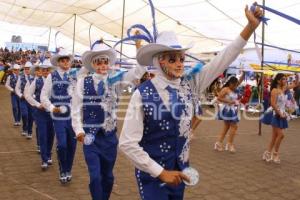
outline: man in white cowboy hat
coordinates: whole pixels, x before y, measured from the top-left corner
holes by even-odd
[[[62,48],[57,54],[50,58],[52,65],[58,68],[49,74],[45,82],[41,95],[41,100],[42,104],[45,108],[51,112],[51,116],[53,120],[53,123],[57,141],[57,152],[59,163],[59,171],[60,169],[59,179],[62,184],[64,184],[71,181],[72,177],[72,172],[71,174],[76,148],[76,141],[74,132],[71,124],[70,109],[72,89],[73,89],[71,77],[70,78],[69,73],[73,56],[69,54]]]
[[[117,154],[117,147],[118,141],[116,133],[117,132],[116,119],[116,112],[118,100],[118,96],[123,92],[124,87],[136,80],[141,78],[145,71],[144,67],[138,66],[125,73],[117,73],[113,74],[109,73],[109,69],[115,65],[116,59],[116,51],[97,40],[91,51],[84,52],[82,59],[84,66],[94,74],[78,80],[72,101],[72,124],[78,140],[84,143],[83,150],[88,168],[90,177],[90,182],[89,186],[91,195],[93,200],[108,200],[112,190],[114,181],[113,170]]]
[[[27,61],[24,66],[23,69],[23,74],[19,76],[18,81],[17,81],[15,90],[20,99],[20,105],[22,120],[23,125],[22,130],[22,135],[27,137],[25,138],[29,139],[33,138],[32,137],[33,115],[32,117],[32,108],[29,103],[25,100],[24,94],[25,88],[29,86],[34,79],[34,76],[30,75],[30,70],[32,66],[32,62]]]
[[[45,108],[41,103],[41,94],[44,83],[48,75],[54,67],[50,64],[49,60],[44,60],[44,62],[39,65],[35,65],[33,68],[36,73],[36,77],[35,78],[25,92],[25,97],[28,102],[33,106],[34,112],[34,116],[37,127],[38,136],[37,139],[39,141],[41,160],[42,160],[41,169],[46,170],[52,163],[52,158],[51,153],[53,145],[54,137],[54,131],[52,119],[50,113],[50,111]]]
[[[24,94],[24,96],[26,100],[30,105],[32,109],[31,108],[32,114],[32,116],[36,125],[35,128],[36,138],[37,152],[40,153],[39,135],[38,130],[37,121],[39,117],[36,115],[37,111],[36,113],[37,108],[30,103],[28,99],[28,96],[30,96],[29,91],[30,85],[31,85],[33,81],[31,83],[29,82],[25,85]],[[33,65],[30,69],[30,75],[35,78],[33,79],[34,81],[36,77],[42,77],[42,69],[40,68],[40,64],[42,64],[38,61],[36,59],[35,62],[31,64],[33,64]],[[31,59],[31,62],[34,61],[34,60]],[[33,98],[35,98],[34,96]]]
[[[20,123],[21,117],[20,103],[20,99],[17,95],[15,89],[16,85],[19,75],[20,69],[21,69],[20,65],[16,64],[15,64],[11,67],[12,71],[12,74],[7,77],[7,80],[5,86],[11,93],[11,99],[12,109],[14,120],[14,126],[19,126],[22,124]]]
[[[137,52],[137,60],[139,64],[148,66],[152,65],[158,67],[158,72],[155,78],[142,84],[135,92],[132,97],[128,108],[120,138],[120,149],[134,164],[136,168],[136,177],[141,198],[147,200],[162,199],[166,200],[177,199],[183,199],[185,186],[183,181],[189,182],[189,178],[181,172],[189,165],[189,144],[191,129],[191,122],[193,115],[193,111],[192,92],[200,93],[235,60],[251,35],[258,26],[260,22],[259,18],[262,16],[262,11],[258,9],[253,13],[246,8],[245,13],[248,23],[239,36],[210,62],[203,67],[201,72],[195,75],[191,81],[182,81],[184,69],[185,52],[190,47],[183,47],[179,44],[175,35],[173,32],[163,32],[159,34],[156,43],[145,45]]]

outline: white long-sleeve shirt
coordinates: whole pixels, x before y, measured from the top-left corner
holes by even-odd
[[[147,152],[146,153],[139,144],[143,136],[143,131],[144,127],[143,122],[143,118],[142,98],[140,93],[137,89],[131,98],[125,118],[119,141],[119,146],[122,151],[133,163],[137,168],[152,175],[150,176],[156,177],[160,175],[163,170],[163,167],[151,158]],[[236,58],[246,44],[246,41],[240,36],[235,40],[221,52],[210,62],[204,66],[200,73],[196,74],[190,82],[192,91],[197,93],[198,95],[206,89],[210,85],[212,81],[225,71],[228,67]],[[174,88],[179,87],[180,81],[179,79],[175,81],[168,81],[165,77],[158,75],[152,79],[152,82],[163,102],[168,109],[169,105],[169,92],[165,89],[169,85]]]
[[[82,112],[84,88],[84,78],[85,77],[81,78],[77,81],[76,87],[73,93],[72,100],[71,109],[72,125],[73,129],[77,136],[80,133],[85,133],[83,128],[82,117]],[[122,94],[124,87],[126,87],[129,83],[133,83],[136,79],[140,79],[146,71],[144,67],[140,66],[137,66],[137,67],[130,70],[124,74],[123,78],[119,81],[114,84],[117,84],[116,90],[117,94],[118,95]],[[94,84],[94,88],[97,90],[98,85],[100,81],[103,81],[107,79],[107,75],[93,74],[92,76]]]
[[[21,87],[21,79],[19,75],[16,85],[15,90],[16,94],[20,97],[18,98],[22,98]]]
[[[35,107],[40,107],[41,105],[41,103],[35,100],[34,95],[34,94],[36,87],[36,81],[38,77],[35,77],[35,78],[29,86],[29,83],[27,83],[27,89],[26,86],[24,92],[25,98],[29,104]],[[43,76],[43,80],[45,81],[45,79]]]
[[[10,85],[10,80],[11,76],[14,76],[12,75],[17,76],[14,74],[12,74],[8,76],[6,80],[5,86],[10,92],[14,92],[14,90]]]
[[[15,91],[17,95],[21,98],[22,98],[24,94],[22,94],[21,89],[21,76],[19,76],[16,84]],[[27,82],[26,83],[24,90],[25,93],[26,86],[30,86],[26,84],[29,82],[29,77],[28,76],[30,75],[26,75],[25,77]]]

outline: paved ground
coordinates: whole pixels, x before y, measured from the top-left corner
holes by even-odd
[[[300,200],[300,194],[300,125],[299,120],[295,120],[290,123],[290,127],[286,132],[286,137],[282,146],[282,165],[268,164],[261,161],[261,155],[269,139],[270,133],[270,127],[263,126],[263,136],[257,136],[257,122],[243,120],[239,125],[239,134],[236,139],[238,152],[234,154],[213,152],[212,146],[222,125],[221,121],[206,121],[201,124],[196,133],[196,138],[192,141],[191,164],[201,172],[201,183],[195,187],[187,188],[185,199],[192,200]],[[21,136],[19,128],[12,127],[12,118],[8,92],[0,85],[0,200],[86,200],[90,199],[88,188],[88,176],[80,144],[78,146],[73,173],[74,178],[71,184],[62,187],[57,179],[58,171],[57,162],[54,158],[54,165],[46,173],[40,170],[40,157],[35,151],[35,139],[28,141]],[[128,160],[120,153],[115,168],[116,179],[111,200],[139,200],[133,174],[133,168]]]

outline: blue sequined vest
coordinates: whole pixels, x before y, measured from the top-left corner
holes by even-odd
[[[71,82],[69,79],[66,81],[65,81],[60,77],[59,73],[55,70],[55,71],[51,73],[52,81],[52,92],[50,100],[53,105],[57,107],[64,106],[67,108],[67,112],[65,113],[53,113],[53,120],[54,118],[59,119],[70,119],[70,107],[71,97],[68,92],[68,88],[71,86]]]
[[[41,91],[43,87],[44,83],[44,81],[42,77],[40,77],[36,79],[36,83],[35,83],[36,85],[34,93],[35,97],[35,99],[37,102],[41,102],[40,99]]]
[[[14,74],[11,74],[10,77],[10,87],[14,89],[15,89],[18,78],[18,76]]]
[[[116,122],[116,110],[118,101],[117,96],[115,92],[115,88],[111,85],[105,84],[105,93],[101,96],[98,95],[94,87],[94,81],[91,75],[84,78],[83,109],[83,123],[84,129],[86,134],[97,134],[100,130],[106,135],[115,134],[117,129]],[[105,111],[103,108],[104,105]]]
[[[191,120],[194,112],[194,108],[190,88],[187,82],[182,82],[179,91],[180,95],[179,96],[182,103],[180,106],[180,119],[174,117],[170,111],[166,107],[153,84],[151,80],[142,84],[138,89],[141,95],[144,114],[144,130],[142,140],[140,141],[140,145],[149,155],[149,156],[167,170],[182,170],[188,166],[189,154],[189,136],[191,129]],[[140,178],[152,178],[149,174],[139,171]]]

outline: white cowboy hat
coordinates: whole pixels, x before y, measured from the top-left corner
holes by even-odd
[[[50,68],[55,69],[56,67],[52,65],[49,59],[47,59],[42,62],[38,62],[31,67],[30,69],[30,73],[33,77],[35,74],[36,67],[37,68],[42,68],[40,69],[45,68]]]
[[[27,61],[23,67],[24,68],[29,68],[33,67],[32,63],[28,61]]]
[[[153,66],[153,57],[157,54],[162,52],[171,51],[185,51],[191,48],[192,46],[193,45],[189,45],[185,47],[179,44],[178,40],[174,32],[170,31],[162,31],[157,37],[156,43],[151,43],[146,45],[142,47],[138,50],[136,58],[139,64],[145,66]]]
[[[50,68],[55,69],[56,67],[57,66],[53,66],[52,61],[51,63],[50,59],[46,59],[38,65],[40,66],[38,67],[43,68]]]
[[[70,63],[73,59],[73,56],[72,55],[67,53],[64,49],[60,49],[60,51],[55,55],[50,58],[50,59],[52,66],[56,66],[58,65],[58,61],[60,58],[67,57],[70,59]]]
[[[18,64],[14,64],[12,67],[12,69],[15,69],[20,70],[21,68],[22,67]]]
[[[91,72],[94,72],[94,69],[91,64],[94,57],[102,55],[108,56],[110,65],[114,65],[116,61],[116,56],[117,58],[116,51],[112,48],[111,48],[106,45],[102,43],[97,43],[93,46],[92,50],[84,52],[84,53],[82,56],[82,60],[83,66]]]

